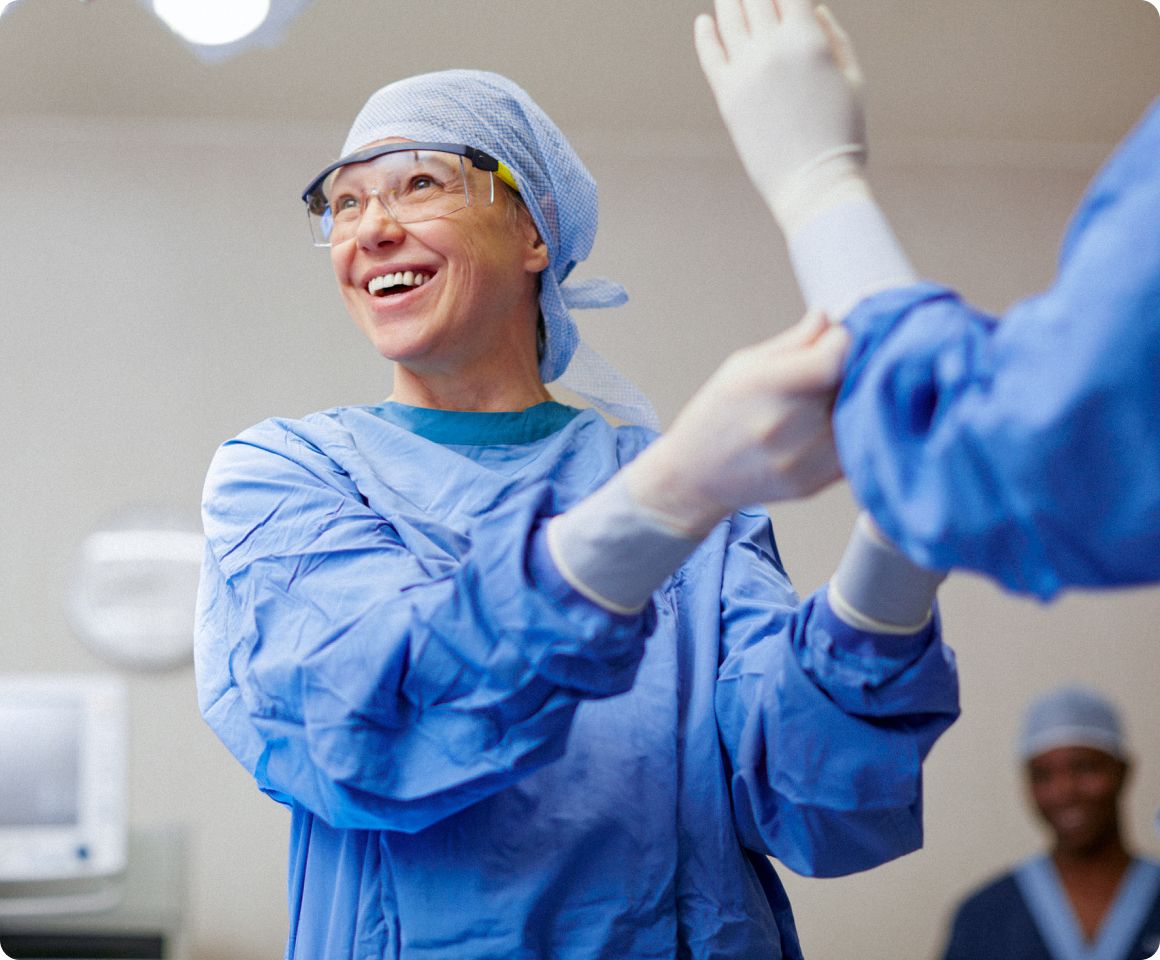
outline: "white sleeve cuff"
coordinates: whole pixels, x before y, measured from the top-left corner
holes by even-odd
[[[854,194],[844,201],[821,211],[787,234],[789,256],[804,299],[809,309],[822,311],[834,322],[840,322],[861,299],[881,290],[915,283],[917,275],[885,217],[867,190],[862,196]]]

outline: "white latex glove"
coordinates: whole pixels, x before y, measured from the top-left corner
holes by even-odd
[[[833,438],[830,419],[849,335],[820,315],[808,315],[794,327],[766,341],[733,354],[681,410],[672,426],[623,471],[631,498],[678,535],[700,538],[719,520],[738,507],[809,495],[837,479],[841,473]]]
[[[792,233],[819,211],[866,189],[860,175],[865,153],[864,117],[860,94],[863,79],[848,39],[826,7],[814,8],[811,0],[715,0],[716,20],[705,14],[695,20],[695,43],[700,62],[746,171],[787,234]]]

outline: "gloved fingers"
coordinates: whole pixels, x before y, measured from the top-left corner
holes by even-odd
[[[783,369],[782,389],[789,393],[802,394],[830,392],[841,382],[845,357],[849,343],[849,335],[843,328],[831,327],[820,339],[786,359]]]
[[[767,437],[770,455],[767,465],[777,476],[777,482],[765,495],[775,493],[777,499],[793,498],[813,493],[841,477],[841,469],[835,446],[829,409],[814,400],[803,406],[799,404],[794,415],[783,415],[776,423],[776,430]]]
[[[834,324],[827,322],[827,327],[819,339],[812,344],[808,359],[817,382],[823,382],[827,388],[834,388],[841,382],[844,371],[845,361],[849,350],[851,339],[848,329],[843,324]]]
[[[844,30],[826,5],[819,3],[814,12],[829,42],[831,53],[838,67],[854,87],[860,87],[863,82],[863,75],[855,54],[852,43]]]
[[[809,314],[799,324],[779,336],[766,341],[755,348],[754,363],[764,368],[777,371],[777,386],[783,393],[798,395],[832,391],[841,380],[845,356],[849,346],[849,335],[843,326],[829,324],[821,314]]]
[[[697,16],[694,22],[694,35],[695,47],[702,70],[711,85],[727,63],[727,58],[713,18],[706,13]]]
[[[779,6],[776,0],[744,0],[744,11],[751,33],[755,35],[769,32],[777,27],[781,19]]]
[[[756,349],[768,351],[772,355],[795,353],[817,357],[824,363],[829,363],[834,357],[844,355],[850,337],[842,325],[832,323],[823,311],[808,311],[794,326],[758,345]]]
[[[799,23],[813,23],[813,0],[778,0],[782,22],[787,24],[795,21]]]
[[[738,46],[744,43],[749,37],[749,26],[745,16],[743,0],[715,0],[716,25],[721,44],[728,56],[733,55]]]
[[[817,340],[828,327],[828,322],[824,314],[818,311],[809,311],[792,326],[770,339],[771,346],[776,344],[778,350],[787,349],[797,349],[807,346]]]

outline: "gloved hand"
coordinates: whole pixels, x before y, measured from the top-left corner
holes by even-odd
[[[689,537],[702,538],[718,520],[736,508],[812,494],[841,476],[830,419],[849,336],[840,326],[831,326],[821,315],[808,315],[790,330],[732,355],[681,410],[672,426],[623,471],[631,498],[674,533]]]
[[[862,76],[848,39],[826,7],[814,8],[811,0],[716,0],[716,20],[705,14],[695,20],[695,45],[702,66],[747,173],[788,235],[819,211],[866,190],[860,175],[865,153],[864,117],[860,95]]]

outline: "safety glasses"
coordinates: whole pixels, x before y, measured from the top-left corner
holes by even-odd
[[[353,237],[371,201],[377,201],[389,217],[399,223],[408,224],[441,218],[469,206],[488,206],[494,202],[496,176],[518,193],[515,181],[509,169],[487,153],[467,145],[427,142],[394,142],[370,147],[352,154],[326,167],[303,192],[313,245],[326,248]]]

